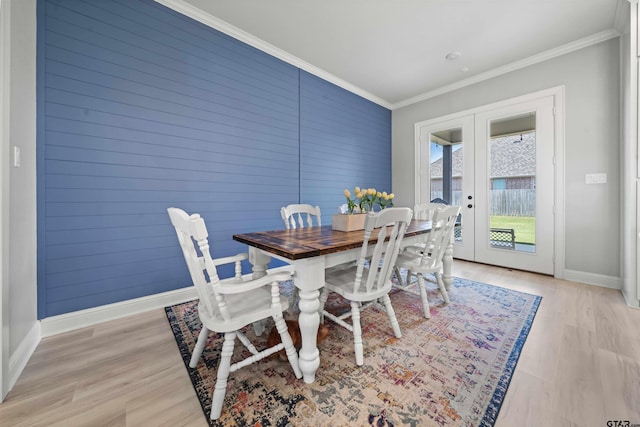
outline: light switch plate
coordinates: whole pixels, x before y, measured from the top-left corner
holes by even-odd
[[[591,174],[586,174],[585,177],[585,183],[588,184],[603,184],[607,182],[607,177],[606,173],[593,173]]]
[[[19,167],[21,166],[20,149],[18,146],[14,146],[13,149],[13,166],[15,167]]]

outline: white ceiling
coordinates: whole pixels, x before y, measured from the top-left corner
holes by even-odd
[[[617,36],[623,24],[623,9],[628,3],[622,0],[156,0],[164,4],[216,27],[273,54],[390,108],[394,108],[544,59]],[[462,53],[457,60],[447,61],[444,56],[453,51]]]

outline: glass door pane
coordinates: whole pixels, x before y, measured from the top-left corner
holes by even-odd
[[[536,253],[536,113],[531,113],[491,121],[490,128],[488,178],[489,200],[487,204],[489,219],[489,248]]]
[[[460,206],[462,201],[463,163],[462,137],[463,131],[462,127],[455,127],[430,134],[430,201],[434,202]],[[462,242],[462,237],[461,219],[455,229],[454,235],[456,242]]]

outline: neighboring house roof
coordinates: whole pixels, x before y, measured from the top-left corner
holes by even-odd
[[[535,176],[535,131],[527,134],[522,134],[522,142],[519,135],[515,135],[493,139],[491,145],[491,153],[492,163],[491,178],[501,177],[530,176]],[[463,147],[453,152],[452,157],[453,177],[460,177],[462,172]],[[442,178],[442,158],[431,163],[431,178]]]

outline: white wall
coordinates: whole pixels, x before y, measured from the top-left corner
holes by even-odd
[[[565,87],[565,268],[590,275],[616,279],[621,276],[620,257],[620,139],[619,38],[610,40],[424,101],[395,110],[392,114],[392,182],[398,205],[414,206],[414,123],[561,85]],[[607,185],[585,185],[585,173],[607,172]]]
[[[36,11],[36,0],[10,0],[10,66],[9,119],[8,140],[3,140],[5,152],[13,153],[13,147],[18,146],[21,152],[21,167],[12,167],[13,158],[7,159],[3,167],[9,167],[9,258],[8,291],[9,325],[4,325],[9,337],[9,385],[14,383],[40,338],[39,324],[37,320],[36,209]],[[3,232],[3,240],[8,237]]]

